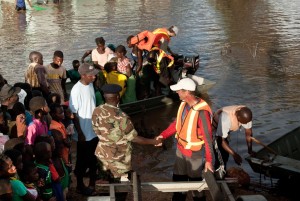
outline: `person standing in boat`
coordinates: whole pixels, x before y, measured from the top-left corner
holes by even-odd
[[[152,32],[155,36],[155,38],[153,44],[154,47],[157,47],[165,52],[169,52],[172,55],[177,55],[173,52],[172,52],[169,46],[169,41],[170,43],[171,37],[177,36],[176,35],[178,34],[178,30],[179,30],[177,26],[172,26],[167,29],[165,28],[160,28],[156,29]]]
[[[214,172],[213,164],[212,163],[214,156],[212,142],[212,133],[211,122],[212,112],[210,106],[203,100],[195,96],[196,84],[191,78],[183,78],[176,84],[170,86],[171,90],[176,92],[179,96],[181,101],[182,101],[179,107],[176,120],[171,123],[169,127],[160,134],[156,139],[161,142],[165,139],[175,134],[177,141],[177,145],[175,163],[173,173],[173,181],[202,181],[202,170]],[[172,199],[174,201],[185,201],[187,194],[183,192],[174,192]],[[193,200],[205,200],[203,192],[193,191]]]
[[[226,164],[229,158],[229,154],[232,156],[236,164],[241,165],[242,161],[242,157],[232,149],[229,145],[229,140],[228,140],[230,132],[236,131],[242,127],[245,129],[245,133],[248,150],[248,153],[251,155],[255,154],[252,150],[252,139],[251,141],[252,133],[252,111],[247,107],[243,105],[234,105],[232,106],[227,106],[220,109],[215,112],[213,116],[213,120],[212,124],[215,135],[216,141],[224,162],[225,168],[226,170]],[[217,158],[217,153],[215,162],[215,168],[218,168],[220,165],[219,161]]]

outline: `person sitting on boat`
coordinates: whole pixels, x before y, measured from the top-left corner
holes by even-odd
[[[105,41],[103,37],[99,37],[95,39],[95,40],[97,47],[98,48],[93,49],[91,55],[92,53],[92,60],[94,64],[95,67],[99,69],[104,70],[104,66],[110,59],[114,53],[110,48],[105,46]]]
[[[104,68],[106,72],[105,76],[106,78],[106,83],[109,84],[118,84],[122,89],[120,92],[120,96],[121,98],[124,94],[126,90],[127,84],[127,76],[117,71],[117,62],[116,62],[113,60],[104,65]]]
[[[117,70],[121,73],[127,75],[129,78],[132,74],[132,66],[129,59],[126,56],[126,52],[127,54],[126,48],[122,45],[118,45],[115,52],[117,59]]]
[[[71,78],[70,79],[73,84],[76,84],[81,78],[80,73],[79,75],[78,69],[80,65],[80,64],[79,60],[73,60],[72,64],[73,68],[74,69],[67,70],[67,78]]]
[[[229,145],[228,139],[230,132],[236,131],[241,127],[245,128],[245,133],[248,150],[248,153],[251,155],[255,154],[252,150],[252,139],[251,141],[252,133],[252,111],[247,107],[243,105],[234,105],[232,106],[227,106],[220,109],[215,112],[213,116],[213,120],[212,124],[216,139],[219,151],[220,151],[226,170],[226,163],[228,162],[229,154],[232,156],[236,164],[241,165],[242,161],[241,156],[232,149]],[[217,157],[216,153],[216,160],[215,168],[219,167],[220,163]]]

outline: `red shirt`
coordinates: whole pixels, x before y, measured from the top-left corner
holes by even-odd
[[[199,114],[198,123],[198,128],[200,128],[202,134],[203,133],[208,132],[208,136],[209,135],[211,139],[209,141],[206,137],[206,135],[203,135],[203,138],[205,142],[204,147],[205,145],[205,157],[207,162],[212,162],[213,160],[213,155],[212,144],[207,142],[212,142],[212,128],[210,123],[205,125],[201,122],[211,122],[211,120],[210,115],[208,111],[203,110],[199,112],[203,112],[204,116],[205,119],[202,119]],[[176,132],[176,118],[169,126],[168,128],[163,131],[160,135],[165,139],[175,134]],[[184,155],[188,157],[191,157],[193,152],[194,151],[192,151],[188,149],[184,149],[181,145],[177,143],[177,147],[181,152]],[[187,114],[188,110],[189,109],[184,109],[186,110],[185,114]]]

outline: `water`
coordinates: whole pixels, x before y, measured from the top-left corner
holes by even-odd
[[[186,54],[200,54],[201,66],[197,73],[206,78],[216,81],[216,85],[209,93],[213,109],[232,104],[245,104],[253,110],[254,116],[254,136],[266,144],[299,125],[300,117],[300,70],[299,66],[300,60],[300,15],[298,11],[300,4],[299,0],[283,1],[273,0],[255,1],[247,0],[243,1],[231,0],[226,1],[216,0],[150,0],[106,0],[64,0],[60,6],[48,5],[44,11],[28,10],[25,15],[14,12],[12,4],[1,2],[0,25],[0,46],[1,50],[0,65],[0,73],[11,83],[23,80],[24,71],[28,64],[28,55],[32,50],[40,51],[44,56],[44,63],[48,64],[52,59],[52,55],[55,50],[62,50],[65,55],[64,66],[70,70],[72,60],[81,58],[85,51],[95,47],[94,38],[103,36],[107,43],[126,45],[126,37],[144,30],[152,30],[159,27],[167,27],[174,24],[178,26],[180,31],[177,37],[173,38],[170,45],[174,52]],[[241,133],[232,135],[232,145],[243,157],[247,156],[244,135]],[[154,112],[152,118],[147,122],[155,122],[158,113],[165,124],[175,115],[177,108],[174,106],[172,115],[161,110]],[[162,160],[169,159],[162,154],[156,157],[166,157]],[[251,172],[245,161],[245,169]],[[254,150],[262,148],[255,144]],[[158,128],[163,129],[168,125],[163,125]],[[147,117],[151,117],[151,113],[147,113]]]

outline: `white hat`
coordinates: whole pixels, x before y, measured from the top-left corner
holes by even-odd
[[[177,26],[172,26],[171,30],[172,28],[172,30],[175,34],[176,35],[177,35],[179,30]]]
[[[182,90],[182,89],[190,91],[195,91],[196,87],[196,84],[192,79],[188,78],[184,78],[180,80],[177,84],[173,85],[170,86],[171,90],[174,91]]]

